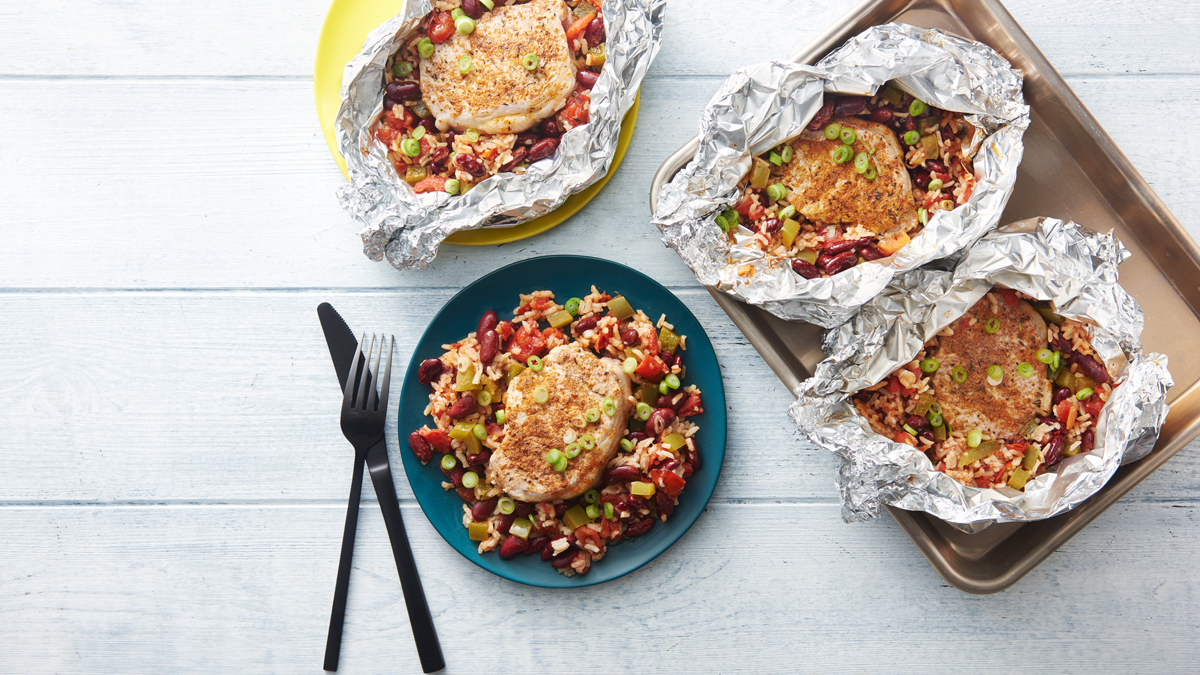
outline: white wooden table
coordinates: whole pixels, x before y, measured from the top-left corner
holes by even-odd
[[[495,248],[446,247],[430,270],[402,273],[363,257],[355,227],[333,199],[343,179],[329,156],[314,114],[310,66],[326,0],[288,2],[64,0],[0,5],[0,673],[319,673],[334,583],[352,455],[337,426],[339,395],[314,309],[322,300],[332,302],[356,329],[394,331],[402,363],[437,308],[465,283],[508,262],[546,253],[586,253],[625,261],[672,288],[703,321],[721,359],[731,412],[726,463],[711,506],[682,540],[647,567],[617,581],[572,592],[518,586],[482,571],[451,550],[428,524],[398,468],[397,489],[448,665],[446,672],[1119,672],[1194,672],[1200,649],[1196,447],[1189,447],[1009,591],[991,597],[971,597],[945,584],[889,518],[851,526],[840,521],[831,456],[802,444],[783,414],[792,398],[648,222],[647,186],[660,161],[695,132],[697,115],[725,75],[739,65],[791,54],[852,6],[850,0],[671,1],[663,49],[644,85],[640,120],[626,161],[599,197],[569,222],[539,237]],[[1199,235],[1200,2],[1012,0],[1010,10],[1193,235]],[[418,664],[380,514],[368,480],[360,524],[340,673],[418,672]]]

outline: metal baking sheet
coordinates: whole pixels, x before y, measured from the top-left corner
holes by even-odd
[[[1146,458],[1121,468],[1100,493],[1069,513],[1034,523],[996,525],[974,535],[965,534],[926,514],[889,507],[889,512],[946,581],[964,591],[979,594],[995,593],[1009,587],[1200,434],[1200,328],[1200,249],[1007,11],[997,0],[866,0],[820,35],[792,60],[812,64],[865,28],[893,21],[942,30],[989,44],[1025,74],[1025,102],[1031,106],[1032,122],[1025,136],[1025,153],[1014,193],[1000,222],[1005,223],[1041,215],[1070,219],[1099,232],[1112,230],[1134,255],[1120,267],[1121,285],[1143,306],[1146,317],[1142,339],[1145,350],[1166,353],[1176,384],[1167,395],[1171,410],[1155,448]],[[808,377],[823,355],[820,348],[821,328],[810,324],[786,321],[710,288],[710,292],[789,390]],[[651,186],[651,206],[654,210],[660,188],[694,156],[699,140],[694,139],[663,162]]]

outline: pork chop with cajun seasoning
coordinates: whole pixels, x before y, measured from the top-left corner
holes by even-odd
[[[505,438],[490,460],[489,474],[495,485],[517,500],[533,502],[576,497],[594,485],[607,464],[616,453],[632,408],[629,380],[619,363],[611,359],[598,357],[578,342],[555,347],[544,359],[541,372],[528,368],[513,378],[505,395]],[[552,449],[564,450],[568,443],[589,433],[595,438],[595,448],[581,451],[563,473],[555,472],[544,456]],[[602,413],[597,423],[585,423],[585,413],[590,409],[600,410],[606,397],[616,404],[616,414],[610,417]],[[549,396],[545,403],[537,403],[534,393],[543,387]]]
[[[474,129],[491,134],[519,133],[528,129],[564,106],[576,85],[576,69],[563,25],[569,11],[564,0],[534,0],[524,4],[498,7],[482,14],[469,36],[455,32],[449,40],[435,46],[433,56],[420,62],[420,83],[423,100],[438,122],[459,131]],[[538,60],[534,68],[526,68],[522,61],[531,54]],[[468,73],[461,73],[460,60],[469,66]]]
[[[930,381],[944,418],[955,431],[979,430],[985,438],[1016,439],[1027,422],[1048,409],[1052,392],[1047,365],[1037,359],[1036,352],[1046,346],[1047,327],[1043,318],[1028,302],[1018,300],[1014,306],[995,293],[990,293],[972,307],[966,315],[952,324],[953,336],[938,337],[939,345],[930,355],[938,360],[938,369]],[[987,382],[987,369],[998,364],[1003,370],[1003,380],[998,386]],[[1029,364],[1034,369],[1031,377],[1024,377],[1017,372],[1020,363]],[[959,365],[965,368],[965,381],[955,381],[954,372]],[[988,333],[988,321],[994,318],[995,333]]]
[[[840,138],[826,139],[822,131],[806,131],[793,143],[794,160],[784,166],[783,181],[792,194],[789,200],[808,220],[820,223],[857,224],[878,234],[887,232],[904,233],[916,226],[917,216],[911,182],[905,163],[904,152],[892,130],[886,126],[856,117],[840,117],[830,121],[855,132],[854,153],[874,151],[872,158],[877,170],[876,179],[868,180],[855,170],[853,158],[840,164],[833,160],[833,152],[844,144]]]

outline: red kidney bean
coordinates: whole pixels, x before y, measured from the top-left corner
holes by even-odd
[[[651,517],[646,517],[631,524],[625,529],[624,534],[627,537],[635,537],[643,535],[649,531],[654,525],[655,519]]]
[[[924,429],[930,426],[929,421],[924,417],[916,415],[908,415],[906,421],[907,425],[915,429],[920,430]]]
[[[546,138],[558,138],[562,132],[558,122],[552,117],[543,121],[540,125],[540,131],[542,136]]]
[[[783,222],[776,218],[768,218],[762,222],[760,229],[761,232],[769,236],[773,234],[780,229]]]
[[[887,108],[878,108],[871,111],[869,117],[870,120],[877,123],[886,123],[892,120],[893,115],[891,110]]]
[[[1090,378],[1097,384],[1103,384],[1109,381],[1109,376],[1106,370],[1096,359],[1089,355],[1085,354],[1076,354],[1074,361],[1081,371]]]
[[[452,129],[446,131],[446,143],[452,147],[454,143],[456,137],[456,133]]]
[[[545,544],[540,551],[540,556],[542,561],[548,561],[552,560],[553,556],[553,550],[549,543]]]
[[[1065,387],[1054,387],[1053,396],[1052,400],[1054,405],[1056,405],[1064,400],[1070,399],[1073,394],[1070,389]]]
[[[932,442],[936,440],[934,434],[931,429],[927,429],[920,432],[919,437]]]
[[[467,458],[468,464],[472,465],[472,471],[477,466],[481,467],[487,463],[491,456],[491,451],[487,449],[483,449],[480,453],[473,455],[468,455]]]
[[[675,355],[673,361],[673,366],[682,368],[682,355]],[[681,374],[681,380],[682,378],[682,372]]]
[[[1080,452],[1083,453],[1089,452],[1094,449],[1095,434],[1093,430],[1090,429],[1082,433],[1080,441],[1081,443],[1080,448]]]
[[[685,455],[686,459],[686,463],[691,466],[695,470],[699,470],[702,464],[701,456],[699,452],[688,447]]]
[[[849,269],[853,267],[857,264],[857,254],[853,251],[846,251],[830,258],[823,264],[825,273],[832,276]]]
[[[873,246],[865,246],[860,248],[858,254],[866,261],[878,260],[886,257],[883,252]]]
[[[519,501],[515,501],[515,507],[514,514],[520,517],[526,517],[533,513],[535,509],[534,505],[526,502]]]
[[[471,508],[471,514],[473,519],[477,521],[483,521],[488,519],[494,512],[498,501],[498,496],[487,500],[480,500],[475,502]]]
[[[568,567],[574,561],[579,550],[573,550],[569,549],[561,554],[553,557],[551,561],[552,566],[556,569],[563,569]]]
[[[497,522],[497,531],[498,531],[504,534],[510,534],[510,529],[517,516],[515,514],[501,514]]]
[[[848,97],[838,97],[834,102],[833,115],[838,117],[862,113],[866,108],[866,98],[858,96],[850,96]]]
[[[418,369],[417,378],[420,384],[428,385],[435,380],[439,378],[443,370],[443,364],[441,360],[436,358],[430,358],[422,362]]]
[[[910,131],[915,130],[916,126],[915,120],[910,116],[905,119],[904,125],[905,131]]]
[[[536,130],[529,130],[519,133],[515,142],[518,145],[530,146],[539,140],[540,136]]]
[[[477,328],[477,335],[481,335],[488,331],[495,330],[498,325],[498,317],[496,312],[492,310],[488,310],[480,318]]]
[[[811,263],[806,260],[797,258],[791,260],[791,266],[794,272],[807,279],[815,279],[821,276],[820,271]]]
[[[432,163],[441,163],[448,157],[449,151],[446,147],[437,147],[432,151],[430,156]]]
[[[672,471],[679,466],[679,462],[675,459],[671,459],[666,461],[660,466],[661,470],[666,471]]]
[[[585,331],[593,328],[597,325],[599,318],[598,314],[593,313],[579,320],[575,325],[573,329],[576,333],[581,334]]]
[[[625,499],[628,510],[636,517],[641,511],[647,509],[646,503],[639,497],[632,495],[627,495]]]
[[[483,333],[479,341],[480,347],[480,359],[483,364],[490,364],[497,354],[499,350],[499,336],[495,330],[489,330]]]
[[[943,141],[951,141],[954,137],[954,133],[948,128],[944,127],[939,130],[939,134]]]
[[[670,517],[673,513],[675,506],[672,498],[663,491],[656,491],[656,504],[658,515],[661,517]]]
[[[823,252],[829,255],[834,255],[866,245],[870,242],[870,238],[855,240],[843,240],[832,242],[826,242],[823,246]]]
[[[650,436],[642,431],[633,431],[628,434],[627,438],[636,445],[638,443],[642,440],[648,439]]]
[[[604,474],[604,479],[605,485],[610,485],[639,480],[641,475],[637,467],[624,465],[608,468]]]
[[[415,454],[422,462],[426,462],[430,460],[432,455],[432,446],[423,438],[419,432],[413,431],[408,438],[409,445]]]
[[[421,90],[418,82],[405,80],[407,81],[395,81],[386,85],[387,96],[396,101],[406,101],[421,97]]]
[[[528,155],[530,162],[535,162],[549,157],[556,151],[558,144],[558,140],[553,138],[543,138],[531,147]]]
[[[471,464],[467,470],[475,473],[481,477],[485,475],[485,467],[482,465],[477,465]]]
[[[437,133],[436,123],[435,118],[429,117],[421,120],[418,124],[426,129],[430,133]]]
[[[450,470],[448,474],[449,478],[456,488],[462,488],[462,479],[466,471],[463,467],[456,467]],[[472,497],[467,498],[469,502],[474,500],[472,488]]]
[[[586,89],[592,89],[599,78],[599,74],[581,69],[576,71],[576,77],[577,83]]]
[[[464,13],[475,21],[482,17],[483,11],[481,4],[478,0],[462,0],[461,7]]]
[[[916,172],[913,176],[913,181],[916,187],[923,189],[927,187],[931,179],[930,175],[925,172]]]
[[[829,121],[833,117],[834,103],[831,101],[825,101],[809,124],[807,129],[815,131],[822,129]]]
[[[392,110],[397,105],[401,105],[401,103],[387,96],[385,96],[383,100],[383,108],[384,112]]]
[[[656,408],[665,408],[675,410],[677,405],[672,403],[672,396],[668,395],[660,395],[656,401]]]
[[[515,536],[509,536],[501,545],[499,551],[499,555],[501,559],[511,559],[529,548],[529,543],[525,540]]]
[[[458,487],[456,490],[461,499],[468,503],[473,503],[475,500],[475,492],[473,488]]]
[[[941,173],[946,173],[947,169],[946,165],[940,161],[931,159],[924,162],[925,167],[930,170]]]
[[[528,149],[523,146],[515,146],[512,152],[512,159],[500,167],[499,171],[502,173],[511,171],[517,167],[526,157],[528,153]]]
[[[652,413],[646,423],[646,428],[656,436],[662,433],[676,418],[676,413],[669,408],[659,408]]]
[[[455,161],[458,167],[469,173],[474,177],[478,178],[486,175],[486,169],[482,162],[474,155],[469,153],[461,153],[456,156]]]
[[[1060,434],[1054,434],[1046,445],[1044,454],[1046,466],[1050,466],[1058,462],[1061,457],[1064,445],[1064,437]]]
[[[528,547],[524,552],[527,557],[536,553],[540,553],[545,546],[549,543],[550,539],[547,535],[540,535],[528,541]]]
[[[554,506],[556,514],[556,516],[561,518],[566,512],[570,508],[570,504],[564,502],[564,503],[555,504]]]
[[[586,29],[584,34],[585,38],[590,46],[594,46],[606,41],[606,34],[603,16],[597,15],[591,22]]]
[[[449,417],[456,420],[461,419],[476,411],[476,402],[473,396],[468,394],[463,396],[459,401],[449,408],[448,413]]]

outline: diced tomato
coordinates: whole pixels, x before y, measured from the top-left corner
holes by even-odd
[[[575,20],[570,26],[566,28],[566,36],[568,43],[572,42],[584,32],[595,16],[595,12],[591,12]]]
[[[1073,427],[1077,414],[1077,408],[1073,398],[1068,398],[1059,403],[1056,408],[1056,416],[1063,424],[1065,429],[1069,430]]]
[[[647,337],[645,345],[647,350],[651,353],[658,353],[661,349],[659,340],[655,331],[651,330]]]
[[[590,93],[585,90],[571,98],[561,115],[564,121],[569,123],[573,129],[573,127],[585,124],[589,121],[590,111]]]
[[[444,191],[447,178],[439,176],[430,176],[416,183],[413,187],[415,192],[419,194],[423,193]]]
[[[997,290],[1007,305],[1009,306],[1016,307],[1019,302],[1016,292],[1010,289],[1002,288],[997,288]]]
[[[399,131],[386,125],[385,125],[378,128],[376,132],[376,138],[386,146],[390,147],[395,138],[399,135]]]
[[[654,469],[650,474],[653,483],[664,490],[669,496],[674,497],[678,495],[686,485],[686,481],[672,471],[667,471],[659,469]]]
[[[889,378],[886,389],[889,393],[894,394],[900,393],[902,387],[897,377],[893,376],[894,377]]]
[[[538,297],[531,300],[530,306],[532,309],[540,311],[546,309],[552,304],[552,300],[547,297]]]
[[[983,476],[979,477],[974,480],[975,486],[981,488],[987,488],[990,484],[993,476]]]
[[[656,355],[652,354],[648,354],[643,360],[641,364],[636,368],[635,372],[642,377],[646,379],[655,381],[665,375],[668,370],[662,360]]]
[[[894,439],[895,442],[904,443],[908,444],[912,446],[916,446],[916,438],[904,431],[899,431],[896,435]]]
[[[552,338],[557,338],[560,343],[566,343],[567,341],[566,337],[560,329],[551,327],[544,330],[543,336],[548,344]]]
[[[503,431],[504,427],[500,425],[492,423],[488,423],[486,426],[486,429],[489,435],[495,434]]]
[[[405,106],[397,106],[392,109],[387,111],[384,116],[384,124],[398,130],[407,130],[411,128],[415,119],[411,112]],[[400,109],[400,116],[395,113],[396,109]]]
[[[679,409],[678,417],[687,417],[694,416],[705,412],[701,406],[701,400],[699,394],[691,394]]]
[[[426,135],[419,140],[420,156],[429,155],[434,146],[428,135]]]
[[[455,30],[454,21],[449,12],[438,12],[430,21],[428,27],[428,35],[431,41],[436,44],[441,44],[451,37]]]
[[[612,519],[608,519],[607,517],[602,519],[600,526],[600,536],[605,539],[611,539],[619,535],[620,531],[619,521]]]
[[[438,453],[447,453],[452,450],[451,439],[446,433],[439,430],[432,430],[422,434],[422,436]]]
[[[511,323],[507,321],[502,321],[497,325],[496,330],[502,341],[506,340],[511,337],[514,331]]]
[[[514,336],[513,344],[510,348],[510,353],[514,358],[523,363],[532,355],[538,355],[545,349],[546,341],[536,322],[529,321],[524,323]]]
[[[1093,395],[1083,402],[1084,411],[1091,417],[1095,418],[1101,411],[1105,403],[1098,395]]]
[[[1024,451],[1028,448],[1028,443],[1024,441],[1019,441],[1006,444],[1008,448],[1013,450],[1020,451]]]

